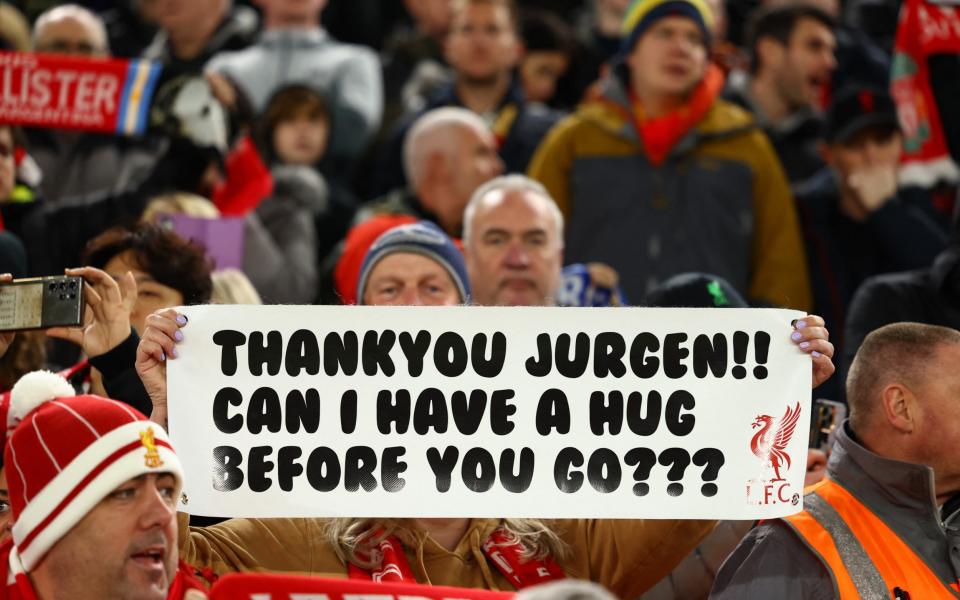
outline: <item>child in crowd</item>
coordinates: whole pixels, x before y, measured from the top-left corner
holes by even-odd
[[[268,161],[272,164],[294,165],[315,167],[323,159],[328,145],[330,130],[330,114],[326,103],[321,95],[307,86],[299,85],[291,85],[279,90],[270,101],[261,119],[261,139]]]

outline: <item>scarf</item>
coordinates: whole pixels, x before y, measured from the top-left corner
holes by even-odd
[[[895,41],[891,78],[891,93],[897,106],[904,137],[904,152],[900,176],[901,183],[932,187],[939,181],[954,183],[960,180],[960,171],[950,156],[940,116],[931,85],[928,60],[931,55],[943,53],[960,54],[960,32],[956,26],[960,17],[955,7],[933,4],[924,0],[905,0],[902,6]]]
[[[674,147],[707,113],[713,105],[722,90],[725,78],[722,72],[716,65],[710,64],[704,77],[692,93],[688,103],[664,115],[652,118],[645,117],[643,108],[633,91],[629,90],[633,110],[629,116],[638,136],[642,143],[648,160],[655,166],[662,165]]]
[[[537,560],[522,558],[523,546],[518,542],[510,542],[507,531],[501,527],[494,530],[482,546],[482,550],[490,562],[518,589],[565,578],[564,572],[552,558]],[[349,577],[355,579],[364,579],[387,583],[415,583],[416,579],[405,556],[403,545],[396,536],[388,536],[382,540],[373,552],[374,556],[380,555],[379,566],[372,569],[365,569],[352,563],[348,564]]]

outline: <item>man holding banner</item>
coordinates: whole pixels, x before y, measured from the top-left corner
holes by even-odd
[[[821,319],[790,311],[725,309],[721,321],[710,311],[487,308],[283,307],[196,307],[152,314],[138,352],[138,370],[154,404],[154,420],[167,420],[167,362],[170,358],[170,427],[181,453],[214,458],[190,461],[180,509],[240,517],[213,527],[188,529],[181,516],[180,550],[185,559],[220,573],[251,570],[328,574],[384,582],[410,582],[509,590],[566,577],[594,580],[622,598],[634,598],[667,574],[712,528],[715,518],[756,518],[797,512],[804,470],[806,443],[805,436],[772,435],[797,424],[809,405],[810,353],[816,385],[832,373],[832,349]]]

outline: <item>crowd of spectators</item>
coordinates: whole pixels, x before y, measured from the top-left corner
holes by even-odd
[[[79,392],[115,398],[165,426],[165,361],[175,358],[185,322],[172,307],[204,303],[408,305],[784,307],[811,314],[794,326],[794,341],[811,356],[816,398],[850,404],[852,429],[843,425],[830,466],[833,484],[849,483],[881,518],[895,513],[861,472],[885,468],[886,482],[911,476],[904,463],[927,464],[937,472],[936,496],[911,488],[912,499],[952,507],[955,465],[942,457],[950,434],[935,429],[932,419],[956,419],[943,402],[948,388],[929,388],[917,372],[951,382],[960,324],[960,206],[951,176],[930,179],[924,187],[897,177],[905,154],[919,147],[890,76],[907,58],[895,48],[898,0],[339,0],[151,0],[83,1],[1,0],[0,50],[97,60],[146,59],[161,66],[145,134],[132,136],[0,122],[0,280],[67,273],[87,280],[90,310],[84,327],[0,337],[0,392],[36,368],[58,369]],[[749,523],[652,522],[568,524],[563,534],[540,521],[427,522],[385,529],[421,554],[416,580],[509,590],[506,578],[451,563],[450,549],[486,561],[478,544],[489,536],[531,540],[542,567],[601,582],[621,598],[705,598],[716,578],[716,597],[843,597],[835,563],[815,555],[804,521],[776,521],[751,530]],[[324,531],[314,523],[234,521],[213,525],[180,515],[180,555],[219,573],[235,570],[340,571],[383,522],[345,518]],[[939,77],[927,95],[955,152],[957,104],[946,99],[956,80]],[[181,484],[179,472],[125,472],[115,483],[162,496]],[[0,468],[0,505],[25,511],[22,494]],[[166,565],[168,584],[202,588],[175,560]],[[960,70],[959,51],[930,58],[938,74]],[[41,594],[72,593],[40,570],[34,583]],[[822,477],[826,456],[816,447],[809,457],[810,484]],[[891,367],[892,348],[907,354],[915,373]],[[772,577],[801,582],[788,596],[781,581],[757,583],[769,567]],[[935,576],[950,579],[946,557],[937,557]],[[174,518],[171,506],[155,504],[155,519]],[[176,521],[163,524],[169,543],[177,547]],[[626,562],[607,565],[609,546],[616,546]],[[817,492],[827,502],[842,502],[826,485]],[[9,421],[21,437],[27,412]],[[101,416],[85,399],[74,410]],[[673,542],[650,552],[659,536]]]

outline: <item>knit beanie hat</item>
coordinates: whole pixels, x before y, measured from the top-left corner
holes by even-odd
[[[657,287],[649,292],[642,305],[652,307],[683,307],[706,308],[717,307],[746,308],[750,305],[737,290],[724,278],[704,273],[691,272],[676,275],[663,282]]]
[[[452,240],[434,223],[425,221],[394,228],[380,235],[368,250],[361,266],[357,289],[357,302],[362,305],[364,293],[369,277],[377,263],[388,255],[400,252],[419,254],[435,261],[446,269],[457,288],[463,303],[468,303],[470,295],[469,280],[463,255]]]
[[[700,27],[706,44],[709,48],[714,20],[713,12],[704,0],[635,0],[627,10],[621,28],[621,44],[620,55],[625,56],[633,50],[639,38],[653,23],[662,18],[670,16],[684,16],[693,20]]]
[[[8,432],[5,461],[12,515],[15,523],[12,530],[14,545],[25,570],[29,572],[56,542],[66,534],[104,498],[128,480],[149,473],[170,473],[182,484],[183,477],[181,465],[163,429],[126,404],[94,395],[75,396],[72,386],[61,376],[47,371],[38,371],[23,376],[13,388],[7,423]]]
[[[418,219],[410,215],[396,215],[385,214],[372,217],[350,229],[344,241],[342,252],[334,269],[333,276],[335,291],[344,305],[354,305],[360,301],[356,295],[362,264],[367,252],[374,242],[385,232],[401,225],[416,223]]]

